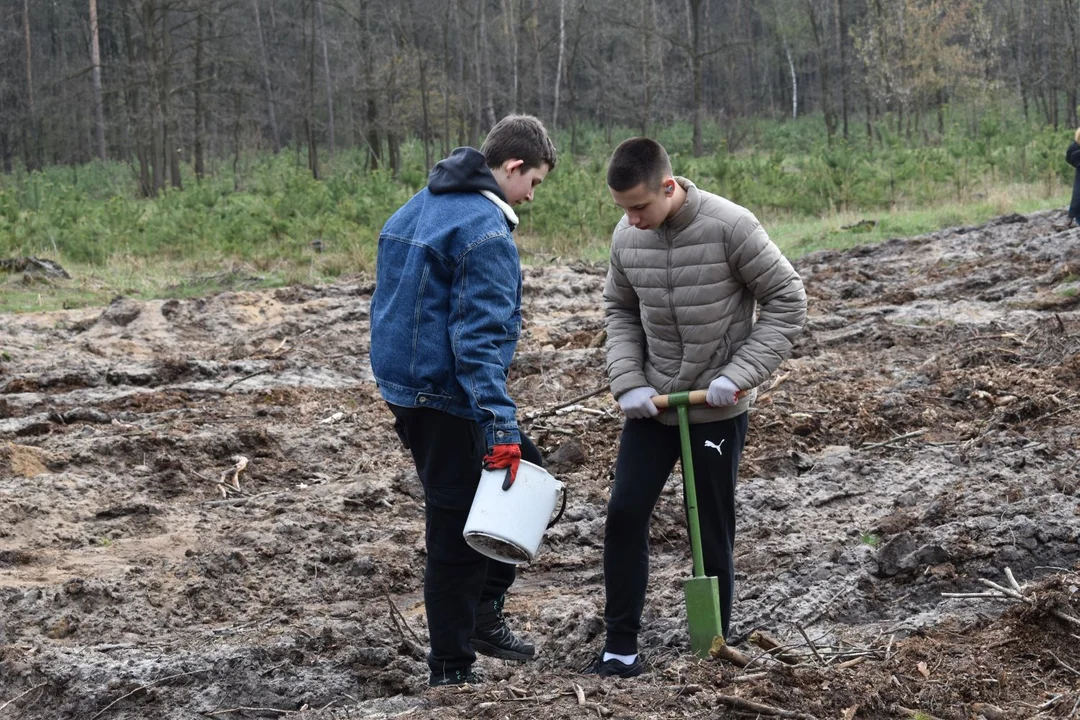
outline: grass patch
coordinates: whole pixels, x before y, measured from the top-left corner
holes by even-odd
[[[881,538],[877,534],[871,533],[862,533],[860,537],[860,543],[877,549],[881,542]]]
[[[153,199],[137,198],[137,180],[130,166],[112,162],[0,175],[0,258],[33,256],[58,261],[74,279],[41,281],[0,272],[0,311],[31,311],[104,304],[118,294],[142,299],[197,296],[227,290],[329,283],[373,270],[379,229],[388,217],[427,181],[421,145],[413,140],[403,145],[402,169],[396,178],[385,171],[365,172],[362,152],[342,150],[317,182],[291,152],[243,158],[235,177],[229,164],[200,182],[185,172],[183,189],[170,190]],[[788,121],[740,121],[726,128],[706,127],[706,144],[713,153],[692,158],[690,125],[667,125],[656,135],[671,153],[674,169],[702,187],[752,209],[788,257],[920,234],[951,226],[979,224],[997,215],[1066,206],[1072,174],[1062,157],[1067,135],[1006,117],[990,118],[974,132],[962,123],[950,123],[947,135],[919,145],[891,134],[886,123],[872,148],[861,140],[825,146],[820,117]],[[559,165],[537,192],[536,202],[519,208],[521,222],[516,235],[525,263],[605,261],[611,231],[622,215],[609,198],[604,175],[611,148],[630,132],[605,134],[600,128],[579,127],[577,154],[571,156],[567,137],[555,137],[562,152]],[[877,221],[871,229],[852,227],[864,220]]]

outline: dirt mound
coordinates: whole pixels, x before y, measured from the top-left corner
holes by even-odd
[[[563,521],[549,532],[538,561],[522,570],[506,609],[513,625],[538,645],[538,659],[526,666],[483,658],[477,667],[487,681],[476,688],[426,689],[422,496],[409,458],[396,439],[367,367],[369,282],[143,303],[118,298],[109,308],[6,316],[0,331],[0,493],[0,718],[308,717],[313,718],[695,717],[960,718],[1080,717],[1080,480],[1076,417],[1080,400],[1080,235],[1060,213],[1043,213],[840,252],[816,253],[796,263],[811,296],[807,332],[753,409],[738,498],[737,587],[731,643],[754,661],[749,668],[688,656],[681,584],[690,568],[678,476],[673,477],[656,510],[652,531],[652,572],[641,640],[650,668],[641,679],[613,682],[579,674],[602,644],[604,514],[621,420],[604,387],[602,266],[528,268],[525,284],[526,330],[510,381],[523,423],[572,491]],[[239,492],[221,485],[244,456]],[[761,649],[768,637],[781,645],[771,656]]]

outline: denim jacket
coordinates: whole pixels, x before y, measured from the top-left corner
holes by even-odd
[[[511,233],[518,220],[478,151],[461,147],[433,168],[428,187],[416,194],[387,221],[379,237],[376,270],[376,288],[371,301],[371,365],[383,399],[396,406],[432,408],[479,422],[484,430],[489,448],[496,444],[520,443],[515,404],[506,391],[507,376],[520,333],[521,273],[518,253]]]

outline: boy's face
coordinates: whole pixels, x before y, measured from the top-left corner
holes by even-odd
[[[645,183],[640,184],[626,191],[609,190],[616,205],[623,209],[631,226],[644,230],[654,229],[662,225],[665,220],[673,214],[673,199],[675,191],[675,181],[671,176],[667,176],[658,188],[654,188]]]
[[[534,190],[545,178],[549,171],[549,166],[543,162],[539,167],[522,170],[524,161],[519,159],[512,159],[491,170],[510,205],[515,206],[523,202],[532,202]]]

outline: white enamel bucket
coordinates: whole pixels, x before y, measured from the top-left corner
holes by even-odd
[[[544,532],[558,521],[565,509],[566,497],[564,484],[540,467],[522,460],[515,481],[507,490],[502,489],[509,469],[483,470],[463,533],[466,542],[478,552],[494,560],[517,565],[535,560]],[[551,520],[559,494],[562,494],[562,508],[555,518]]]

